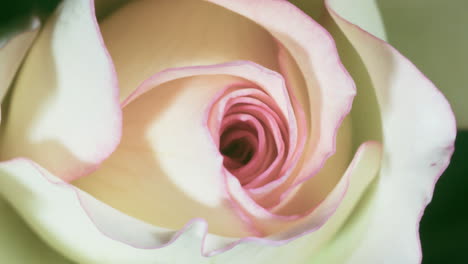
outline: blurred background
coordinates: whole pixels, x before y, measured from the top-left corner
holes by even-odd
[[[390,43],[417,65],[420,70],[424,73],[439,87],[452,87],[456,90],[468,90],[468,16],[464,16],[468,10],[468,2],[464,0],[377,0],[384,22]],[[450,165],[438,182],[436,186],[432,202],[428,205],[420,225],[420,233],[423,251],[423,264],[448,263],[468,263],[468,128],[465,132],[459,129],[456,142],[455,151]],[[19,0],[10,2],[2,1],[0,8],[0,34],[3,27],[15,18],[33,13],[47,15],[56,5],[59,0]],[[450,92],[444,93],[450,101],[468,105],[468,99]],[[49,255],[54,254],[43,251],[42,255]],[[11,220],[3,219],[0,224]]]

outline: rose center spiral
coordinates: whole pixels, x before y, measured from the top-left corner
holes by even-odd
[[[223,107],[222,115],[219,130],[219,150],[224,159],[223,162],[224,168],[237,178],[242,186],[249,188],[253,188],[261,186],[273,180],[278,177],[285,160],[288,147],[288,127],[283,116],[272,98],[260,89],[243,89],[226,95],[221,99]]]

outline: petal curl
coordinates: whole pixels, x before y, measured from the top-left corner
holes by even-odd
[[[219,93],[235,85],[251,87],[258,86],[263,87],[277,101],[280,109],[293,120],[291,107],[286,92],[277,74],[251,62],[238,62],[217,65],[169,69],[158,73],[143,83],[122,103],[124,116],[123,139],[117,150],[102,165],[99,170],[74,182],[74,184],[116,208],[150,223],[171,228],[179,228],[192,218],[202,217],[210,221],[210,232],[227,236],[238,237],[258,235],[246,219],[242,219],[243,215],[233,209],[233,205],[225,190],[222,174],[223,168],[223,158],[211,136],[208,127],[207,112]],[[171,201],[169,206],[165,201]]]
[[[187,224],[182,230],[177,231],[151,226],[124,214],[97,200],[88,194],[56,177],[30,160],[18,159],[0,163],[0,194],[6,198],[37,234],[54,248],[72,260],[82,263],[190,263],[198,264],[213,263],[225,264],[230,263],[256,263],[260,264],[275,263],[308,263],[310,256],[320,248],[338,229],[351,212],[360,196],[379,169],[381,149],[379,143],[366,143],[358,152],[356,161],[352,167],[353,173],[345,199],[336,212],[324,226],[312,233],[296,239],[276,242],[270,239],[248,238],[234,243],[226,244],[220,250],[219,246],[226,242],[226,238],[215,236],[207,233],[206,222],[201,219],[195,219]]]
[[[253,4],[247,0],[232,1],[226,0],[207,0],[248,18],[265,28],[287,51],[297,64],[305,82],[305,86],[293,87],[292,94],[299,94],[298,99],[301,105],[305,109],[309,127],[309,135],[302,164],[293,185],[296,186],[310,178],[323,166],[325,162],[335,151],[335,140],[337,131],[341,123],[350,110],[355,91],[354,82],[341,63],[332,38],[326,30],[296,7],[286,1],[279,1],[259,0]]]
[[[93,2],[67,0],[62,3],[48,20],[29,53],[15,83],[1,139],[1,156],[3,160],[21,156],[31,158],[64,179],[69,180],[85,175],[91,171],[114,150],[120,139],[121,127],[121,116],[118,98],[118,89],[112,62],[106,53],[94,15]],[[42,153],[45,147],[48,151],[46,156]]]
[[[354,251],[347,263],[377,263],[383,260],[393,263],[416,263],[421,261],[421,253],[418,235],[418,224],[423,210],[431,198],[435,182],[448,165],[453,149],[453,145],[456,132],[454,116],[447,101],[437,89],[413,64],[390,45],[347,20],[341,14],[348,9],[341,8],[344,2],[339,0],[331,0],[326,2],[328,12],[361,58],[369,74],[371,82],[374,87],[381,113],[383,140],[385,152],[381,171],[375,192],[372,198],[369,224],[363,240],[358,244],[358,249]],[[346,42],[340,41],[339,45],[346,46]]]
[[[74,261],[81,263],[136,263],[173,262],[188,263],[191,259],[196,263],[203,263],[203,259],[199,252],[200,242],[206,231],[206,225],[200,220],[189,223],[181,234],[177,234],[173,231],[147,225],[137,220],[127,216],[104,204],[52,174],[32,161],[20,158],[0,163],[0,193],[16,210],[38,235],[59,252]],[[142,241],[150,242],[156,245],[171,242],[171,247],[155,250],[150,250],[129,245],[116,240],[115,236],[123,240],[130,241],[136,237],[140,239],[140,247]],[[114,238],[107,237],[106,232],[118,230],[123,227],[131,227],[131,229],[123,229],[123,233],[113,232]],[[112,221],[100,222],[99,214],[113,216]],[[82,207],[85,200],[88,207]],[[179,239],[173,243],[172,237]],[[93,214],[92,221],[88,213]]]
[[[263,29],[251,21],[205,1],[181,0],[175,1],[169,0],[130,1],[108,16],[103,18],[100,24],[103,37],[115,64],[118,75],[121,91],[121,100],[125,99],[142,81],[147,79],[156,73],[169,68],[218,64],[239,60],[246,60],[254,62],[272,70],[277,70],[276,53],[276,48],[273,38]]]

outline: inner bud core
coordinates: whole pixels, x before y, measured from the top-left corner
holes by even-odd
[[[232,96],[235,92],[225,94],[218,101],[224,101],[221,111],[217,111],[220,119],[220,124],[218,132],[219,138],[214,140],[219,141],[219,150],[223,157],[223,162],[224,168],[237,178],[242,186],[247,187],[253,185],[263,184],[278,177],[281,166],[285,161],[289,142],[289,131],[285,118],[273,99],[261,89],[257,89],[247,88],[256,92],[251,93],[236,93],[240,96]],[[240,88],[237,92],[241,90],[247,90]]]

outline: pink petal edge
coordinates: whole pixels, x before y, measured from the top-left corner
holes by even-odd
[[[376,36],[359,26],[346,19],[331,7],[330,0],[325,0],[325,6],[326,10],[340,18],[343,21],[352,27],[361,32],[367,36],[385,46],[398,55],[407,63],[416,69],[417,69],[416,65],[407,58],[399,51],[386,41]],[[447,109],[450,111],[452,119],[450,122],[452,125],[450,129],[455,136],[457,129],[456,125],[456,121],[454,113],[448,101],[444,95],[432,82],[422,71],[416,70],[420,73],[421,77],[431,83],[433,91],[441,97],[446,105]],[[420,223],[425,211],[426,206],[428,205],[432,198],[432,194],[430,196],[426,198],[421,207],[419,214],[418,220],[415,224],[416,228],[415,227],[418,244],[419,252],[419,263],[422,263],[422,249],[420,237],[419,228]],[[437,182],[444,172],[450,163],[450,157],[444,164],[442,164],[439,171],[435,177],[430,192],[431,194],[434,192],[435,188]],[[446,148],[448,152],[447,156],[452,157],[455,147],[455,140],[448,146]]]
[[[352,97],[354,97],[355,91],[354,83],[339,59],[339,57],[332,36],[320,26],[319,27],[327,37],[332,49],[335,53],[331,54],[336,56],[336,62],[339,69],[341,69],[350,86],[353,87],[350,99],[348,100],[348,104],[344,106],[344,109],[341,113],[337,123],[332,137],[335,138],[338,129],[342,121],[349,112],[351,108],[352,101]],[[255,241],[272,245],[281,245],[290,241],[298,237],[314,231],[321,227],[321,225],[311,230],[308,230],[289,239],[278,241],[272,241],[267,239],[254,237],[249,237],[241,239],[220,250],[216,250],[206,254],[202,247],[202,254],[205,256],[211,256],[227,250],[242,242]],[[331,149],[323,154],[323,160],[310,176],[296,183],[299,184],[311,177],[322,168],[325,162],[335,151],[335,143],[333,139]],[[206,221],[202,219],[197,219],[195,218],[188,222],[173,238],[168,244],[172,242],[184,232],[188,227],[197,222],[202,222],[207,225]],[[140,95],[145,92],[140,89],[136,89],[133,93],[122,102],[119,106],[123,107]],[[305,20],[311,21],[315,25],[319,25],[315,21],[306,15],[299,9],[285,0],[281,0],[282,3],[289,6],[293,10],[302,15]],[[150,85],[146,82],[152,82],[158,77],[154,76],[153,77],[144,82],[141,86],[149,87],[155,85],[155,82]],[[182,67],[183,69],[190,70],[195,70],[201,68],[208,68],[211,66],[194,66],[190,67]],[[234,62],[232,63],[226,63],[226,66],[232,66],[240,62]],[[163,71],[157,74],[167,73],[171,71],[171,69]],[[116,76],[114,73],[116,88],[117,86],[117,81]],[[111,61],[108,51],[105,49],[107,55]],[[95,19],[96,27],[98,30],[99,27]],[[101,37],[103,47],[105,48],[104,42]],[[90,172],[96,170],[97,166],[90,171]],[[254,64],[249,62],[243,62],[241,63]],[[152,249],[165,246],[165,245],[158,247],[153,247]],[[322,224],[322,225],[326,222],[326,218]],[[205,234],[203,240],[206,238],[206,232]],[[91,0],[89,1],[92,3],[95,1]],[[118,98],[118,93],[116,97]]]
[[[298,237],[305,235],[318,229],[322,226],[320,225],[314,229],[305,231],[290,238],[283,240],[274,241],[263,238],[251,237],[243,238],[223,248],[209,252],[205,252],[202,245],[202,255],[207,256],[212,256],[223,252],[232,248],[241,243],[253,241],[275,246],[279,246],[296,239]],[[175,233],[169,242],[161,246],[148,248],[149,249],[157,249],[168,245],[173,242],[186,230],[191,226],[197,223],[203,224],[206,228],[207,224],[205,220],[195,218],[190,221],[181,229]],[[77,198],[81,200],[78,190],[73,186],[65,182],[62,183],[53,181],[47,177],[43,176],[51,183],[56,184],[61,187],[70,188],[77,194]],[[113,66],[111,70],[113,73],[113,81],[115,89],[114,92],[115,101],[119,103],[117,77]],[[118,144],[118,141],[114,146],[109,147],[110,151],[107,153],[108,149],[104,150],[103,158],[98,161],[99,163],[106,159],[113,151]],[[101,37],[100,39],[101,43],[105,53],[109,60],[109,65],[112,65],[112,61]],[[38,169],[38,165],[28,159],[18,158],[9,161],[20,160],[26,161],[32,164]],[[96,165],[86,170],[86,174],[97,169],[100,165]],[[99,32],[99,27],[95,17],[93,16],[96,28]],[[91,9],[94,13],[94,7],[93,0],[90,0]],[[205,230],[205,232],[202,239],[204,242],[207,234]],[[344,70],[344,68],[337,57],[337,61]],[[346,107],[349,113],[351,103]],[[122,104],[123,105],[129,102],[126,99]],[[102,233],[106,236],[112,239],[110,235]],[[335,151],[330,151],[328,157]],[[83,209],[87,208],[83,203]],[[342,120],[347,113],[346,110]],[[327,218],[333,214],[334,210],[333,211]],[[326,218],[325,220],[322,224],[326,223]],[[117,133],[121,133],[120,129]],[[120,126],[121,124],[121,118],[120,120]],[[337,127],[339,127],[340,121]],[[120,136],[118,136],[119,140]],[[335,135],[336,135],[336,128]]]
[[[96,227],[97,231],[106,237],[114,241],[120,242],[134,248],[150,250],[155,250],[169,246],[173,243],[188,230],[193,226],[196,225],[203,228],[203,234],[201,238],[202,242],[200,252],[203,257],[211,257],[220,254],[233,248],[240,244],[252,242],[269,246],[280,246],[288,243],[298,238],[319,230],[336,211],[331,209],[324,222],[314,228],[299,233],[285,239],[272,240],[267,238],[249,237],[241,238],[233,242],[227,244],[226,246],[209,251],[204,250],[208,233],[208,223],[203,218],[195,218],[190,220],[179,230],[174,230],[168,242],[155,246],[143,246],[114,238],[112,234],[109,234],[98,228],[98,225],[93,218],[91,213],[87,211],[87,207],[84,201],[86,198],[82,197],[82,191],[76,187],[58,178],[51,178],[44,173],[45,169],[33,161],[26,158],[15,158],[10,160],[0,162],[0,164],[5,164],[17,162],[24,162],[28,163],[38,171],[47,182],[60,188],[64,188],[74,193],[77,199],[82,206],[83,212]],[[380,145],[380,143],[370,141],[363,144],[356,153],[357,157],[369,145]],[[350,176],[356,163],[352,162],[348,171],[348,176]],[[349,177],[344,177],[346,180],[346,187],[350,181]],[[124,215],[124,214],[104,204],[106,206],[111,210],[114,210]],[[345,193],[342,194],[341,200],[345,197]]]

